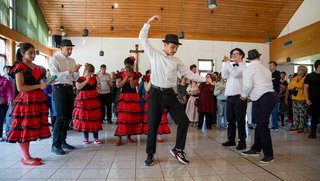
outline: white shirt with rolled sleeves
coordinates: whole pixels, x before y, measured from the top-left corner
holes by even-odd
[[[79,76],[79,72],[75,72],[71,74],[69,73],[69,69],[76,66],[77,65],[74,59],[70,57],[66,57],[60,52],[59,52],[55,54],[49,62],[49,68],[51,75],[56,75],[57,77],[55,80],[55,84],[66,84],[73,85],[73,82],[78,80]]]
[[[243,71],[246,67],[245,63],[243,62],[237,63],[240,65],[238,66],[233,66],[233,64],[229,61],[228,61],[224,63],[224,64],[221,71],[221,74],[224,79],[227,79],[226,84],[225,92],[225,96],[231,96],[240,95],[242,91],[243,82],[242,77],[243,79],[243,74],[242,76]]]
[[[243,88],[241,96],[244,97],[250,97],[251,100],[254,101],[258,100],[262,95],[268,92],[274,92],[271,73],[266,67],[262,65],[261,61],[257,60],[251,62],[247,68],[243,71]]]
[[[190,71],[188,67],[184,65],[180,59],[172,56],[168,56],[162,51],[157,50],[153,48],[148,39],[148,35],[150,24],[145,23],[143,27],[140,32],[139,37],[140,42],[145,50],[146,54],[148,55],[151,66],[151,83],[156,86],[163,88],[170,88],[176,86],[177,82],[177,70],[182,75],[193,81],[198,82],[206,82],[206,78],[200,76]]]

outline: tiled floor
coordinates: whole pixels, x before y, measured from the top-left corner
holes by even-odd
[[[111,181],[119,180],[128,181],[134,180],[139,181],[144,181],[148,180],[155,181],[172,181],[176,180],[191,181],[230,180],[230,181],[253,180],[295,180],[299,181],[306,180],[320,180],[320,138],[312,140],[307,139],[307,133],[302,135],[296,135],[288,134],[284,128],[277,132],[272,132],[273,143],[275,155],[275,161],[267,165],[260,165],[259,160],[263,157],[242,157],[235,147],[226,148],[222,147],[220,143],[226,140],[226,130],[222,129],[215,129],[207,131],[203,133],[195,128],[190,127],[188,135],[186,151],[191,162],[188,166],[184,166],[169,154],[169,150],[173,147],[175,139],[175,133],[176,125],[170,124],[173,134],[164,136],[167,142],[158,144],[156,158],[156,164],[151,167],[146,167],[143,163],[146,157],[145,151],[146,141],[146,135],[132,137],[138,142],[116,147],[115,143],[116,138],[113,135],[115,125],[104,124],[104,130],[99,133],[100,138],[104,140],[105,144],[99,145],[92,144],[86,145],[82,145],[82,134],[74,131],[69,131],[68,136],[68,142],[77,147],[77,149],[62,156],[56,156],[50,152],[50,147],[51,139],[32,142],[31,147],[32,156],[42,157],[44,160],[44,165],[35,167],[22,165],[19,161],[20,159],[20,152],[17,144],[0,143],[0,180],[38,180],[36,181],[48,180],[52,181],[59,180],[63,181],[76,180],[100,181],[104,180]],[[247,147],[251,146],[253,131],[249,130],[248,135]]]

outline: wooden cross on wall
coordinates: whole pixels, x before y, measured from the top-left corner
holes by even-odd
[[[137,54],[136,55],[136,67],[135,71],[138,72],[139,70],[139,62],[138,64],[139,58],[139,53],[144,53],[144,50],[139,50],[139,45],[137,44],[135,44],[135,50],[131,50],[128,52],[133,53]]]

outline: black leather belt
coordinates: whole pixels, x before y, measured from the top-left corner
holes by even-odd
[[[173,90],[172,86],[171,88],[164,88],[153,85],[150,86],[158,90],[162,91],[166,91]]]
[[[72,87],[72,85],[68,84],[54,84],[54,86],[68,87]]]

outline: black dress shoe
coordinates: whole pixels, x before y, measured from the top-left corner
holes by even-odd
[[[244,143],[239,143],[236,148],[237,150],[241,150],[246,149],[246,144]]]
[[[225,141],[227,142],[222,143],[222,146],[226,146],[224,147],[229,146],[235,146],[236,145],[235,142],[229,141]]]
[[[274,160],[273,156],[265,156],[260,162],[260,163],[265,164],[269,163],[274,161]]]
[[[65,153],[65,152],[62,148],[54,146],[53,145],[51,152],[56,154],[57,155],[64,155]]]
[[[76,148],[75,147],[66,143],[63,143],[62,145],[61,143],[61,147],[64,149],[72,150]]]

